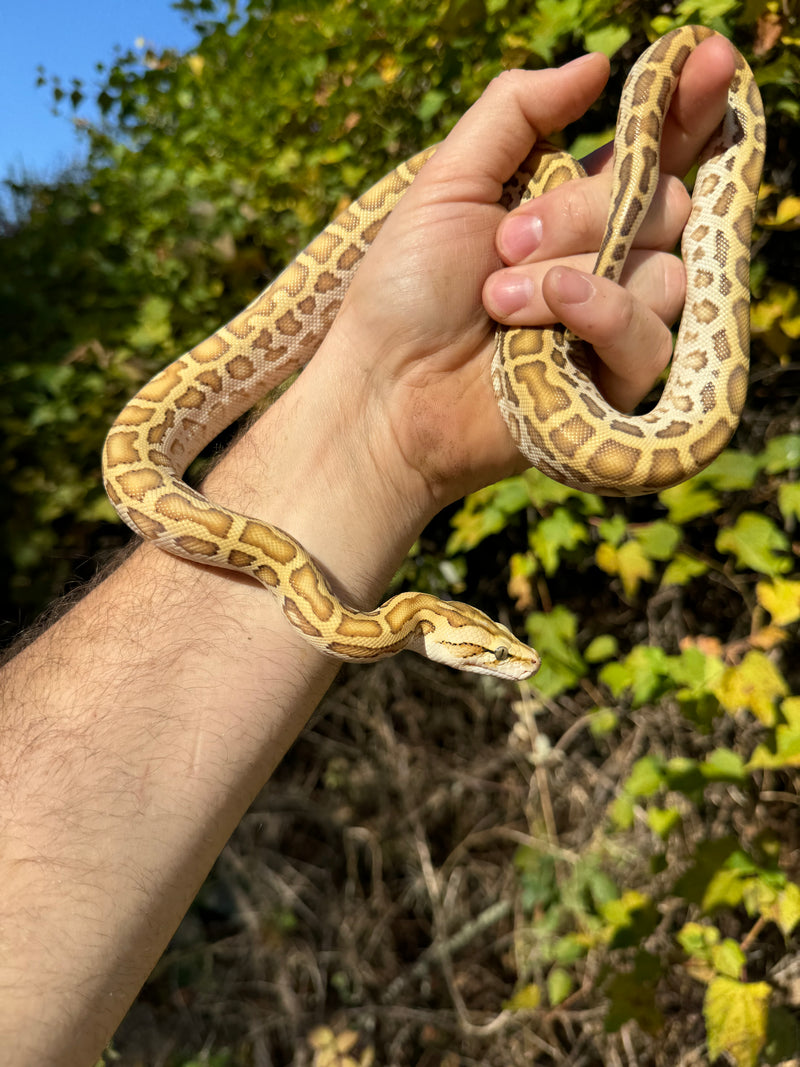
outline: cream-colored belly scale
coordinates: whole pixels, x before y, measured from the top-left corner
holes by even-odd
[[[356,268],[384,221],[432,152],[431,148],[398,167],[331,223],[294,262],[237,317],[153,378],[125,407],[110,430],[103,452],[104,481],[111,501],[130,528],[172,554],[253,575],[279,599],[287,619],[318,649],[336,658],[357,662],[377,660],[408,648],[457,668],[513,678],[527,678],[539,668],[539,655],[477,609],[414,592],[397,595],[372,612],[356,611],[341,603],[313,560],[290,535],[266,522],[215,505],[180,479],[190,462],[218,433],[312,356],[333,320]],[[608,405],[584,372],[580,346],[561,330],[498,329],[492,376],[499,407],[520,450],[539,469],[569,485],[609,495],[631,495],[663,489],[697,473],[719,453],[735,430],[746,392],[749,346],[749,244],[765,144],[764,114],[751,72],[739,53],[723,125],[704,151],[681,249],[687,272],[687,297],[669,378],[658,405],[644,417],[627,416]],[[595,272],[618,281],[628,251],[658,182],[661,127],[681,68],[692,49],[713,31],[686,26],[657,41],[636,63],[623,91],[616,133],[613,200]],[[582,173],[565,153],[543,152],[536,174],[521,173],[509,183],[509,192],[523,184],[531,196]]]

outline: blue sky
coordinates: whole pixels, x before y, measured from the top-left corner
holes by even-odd
[[[143,38],[158,49],[173,47],[186,52],[197,38],[188,22],[170,6],[170,0],[3,0],[0,21],[0,100],[0,179],[23,171],[45,179],[55,176],[61,167],[81,157],[81,142],[72,124],[68,107],[57,118],[51,114],[51,95],[47,87],[36,89],[37,67],[43,65],[48,75],[58,75],[68,91],[73,77],[82,78],[88,87],[97,84],[96,62],[113,62],[116,45],[124,51],[135,46],[136,38]],[[92,118],[92,112],[84,111],[85,117]]]

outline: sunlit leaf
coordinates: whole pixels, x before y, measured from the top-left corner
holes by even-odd
[[[766,1042],[768,1009],[772,989],[766,982],[746,983],[724,976],[718,976],[709,984],[704,1001],[704,1016],[707,1030],[708,1052],[711,1062],[726,1052],[737,1067],[756,1067],[760,1051]]]
[[[754,512],[744,512],[737,519],[734,525],[721,530],[717,537],[716,544],[718,551],[731,553],[735,556],[737,567],[744,569],[751,569],[769,575],[783,574],[792,568],[791,560],[784,555],[789,546],[788,538],[768,517]]]

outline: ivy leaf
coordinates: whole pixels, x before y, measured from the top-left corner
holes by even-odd
[[[681,823],[681,816],[677,808],[661,809],[663,808],[652,806],[647,808],[647,821],[650,828],[656,834],[663,840],[667,839],[672,831]]]
[[[777,575],[790,570],[792,565],[790,559],[777,553],[786,551],[789,547],[789,541],[783,532],[766,516],[753,512],[743,512],[732,527],[724,529],[717,535],[716,546],[718,551],[732,553],[736,558],[738,568],[753,570],[770,575]]]
[[[683,525],[695,519],[719,510],[721,504],[719,496],[704,485],[702,474],[672,488],[662,491],[658,496],[661,503],[667,508],[669,522]]]
[[[558,967],[553,967],[550,971],[547,977],[547,984],[548,1000],[550,1005],[554,1007],[563,1002],[572,991],[573,987],[573,981],[569,973],[562,968]]]
[[[800,766],[800,726],[793,724],[778,724],[775,729],[774,742],[774,749],[763,743],[757,745],[747,765],[748,770]]]
[[[775,725],[776,717],[775,703],[777,699],[788,695],[788,687],[781,674],[764,653],[758,650],[750,650],[739,665],[726,669],[714,686],[715,694],[724,708],[731,713],[746,709],[767,726]]]
[[[661,586],[677,585],[682,586],[687,585],[693,578],[701,576],[709,570],[708,564],[684,553],[679,552],[666,568],[662,577]]]
[[[547,696],[554,696],[575,685],[586,673],[586,665],[576,645],[577,617],[563,605],[557,605],[550,613],[534,612],[526,618],[526,631],[532,643],[542,655],[542,666],[535,679],[535,688]]]
[[[783,482],[778,489],[778,505],[782,515],[786,519],[793,519],[800,520],[800,482]]]
[[[632,703],[636,708],[653,699],[663,687],[665,679],[669,672],[669,660],[665,652],[659,647],[639,646],[635,647],[622,662],[612,662],[605,665],[600,672],[600,680],[608,685],[615,697],[619,697],[626,688],[632,690]]]
[[[641,546],[644,553],[649,559],[661,561],[669,559],[673,554],[681,538],[681,532],[679,528],[670,522],[659,520],[634,529],[634,537]]]
[[[738,943],[730,938],[726,938],[723,942],[712,947],[710,955],[711,962],[718,973],[734,979],[739,979],[746,962],[746,957]]]
[[[779,626],[786,625],[795,621],[800,617],[800,580],[785,579],[777,577],[770,582],[759,582],[756,586],[756,594],[759,602],[771,615],[774,623]]]
[[[530,983],[513,994],[511,998],[504,1002],[504,1007],[506,1010],[519,1011],[533,1010],[539,1007],[541,1000],[541,991],[538,985],[534,983]]]
[[[702,473],[702,478],[713,488],[722,491],[739,491],[752,488],[764,463],[762,457],[753,456],[737,450],[729,449],[722,452]]]
[[[627,794],[633,797],[643,797],[652,796],[660,790],[664,783],[664,763],[655,756],[645,756],[634,763],[630,774],[624,784],[624,789]]]
[[[732,750],[724,748],[718,748],[708,755],[705,760],[700,766],[700,772],[708,781],[718,781],[743,784],[747,776],[746,768],[742,757]]]
[[[726,976],[718,976],[709,984],[704,1001],[704,1015],[707,1032],[709,1062],[713,1061],[726,1052],[737,1067],[756,1067],[760,1052],[766,1041],[769,1000],[771,995],[771,987],[765,982],[745,983]]]
[[[595,557],[598,567],[610,575],[619,575],[626,595],[631,598],[636,595],[641,581],[651,581],[654,575],[652,563],[646,556],[641,544],[635,540],[626,542],[617,549],[608,542],[602,542],[596,550]]]
[[[786,434],[770,439],[764,451],[765,468],[769,474],[777,474],[800,467],[800,435],[794,434]]]
[[[588,529],[585,522],[576,519],[567,508],[557,507],[551,516],[538,523],[529,536],[530,547],[541,562],[546,574],[550,576],[556,572],[561,561],[561,553],[572,550],[589,539]]]

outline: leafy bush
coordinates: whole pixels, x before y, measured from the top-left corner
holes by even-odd
[[[769,153],[757,220],[752,277],[752,376],[748,406],[733,444],[705,473],[655,498],[612,502],[564,488],[534,471],[476,493],[450,514],[447,545],[431,543],[442,521],[421,540],[397,580],[497,600],[498,588],[472,580],[479,569],[509,564],[508,591],[545,663],[507,726],[531,793],[526,840],[495,861],[514,880],[513,971],[493,1003],[512,1017],[579,1031],[586,1002],[599,1008],[609,1043],[635,1040],[641,1062],[655,1062],[678,1005],[702,1003],[709,1062],[722,1055],[739,1067],[778,1062],[796,1053],[800,1003],[790,965],[800,919],[797,769],[800,763],[800,579],[796,578],[800,511],[800,428],[796,404],[800,299],[794,279],[800,198],[792,187],[793,140],[800,113],[798,39],[778,5],[686,0],[674,7],[614,4],[611,0],[452,0],[435,8],[422,0],[349,3],[186,0],[177,5],[198,25],[198,46],[186,56],[151,51],[123,56],[108,72],[98,99],[105,122],[83,127],[91,148],[87,170],[50,185],[16,186],[18,216],[5,221],[0,253],[0,298],[8,324],[0,406],[4,437],[3,578],[8,619],[31,617],[94,552],[120,539],[99,481],[98,455],[105,431],[125,397],[150,374],[234,314],[348,200],[400,159],[440,137],[503,67],[555,64],[586,48],[613,56],[612,85],[581,124],[574,151],[589,149],[608,136],[623,75],[648,39],[686,21],[706,22],[732,38],[753,63],[769,120]],[[546,800],[555,785],[569,787],[566,754],[606,780],[578,853],[565,854],[560,844],[570,832],[570,811]],[[304,1030],[313,1062],[368,1062],[372,1043],[349,1026]],[[360,994],[333,981],[314,1023],[327,1025]],[[331,765],[326,789],[353,788],[355,758]],[[280,944],[296,936],[284,923]]]

